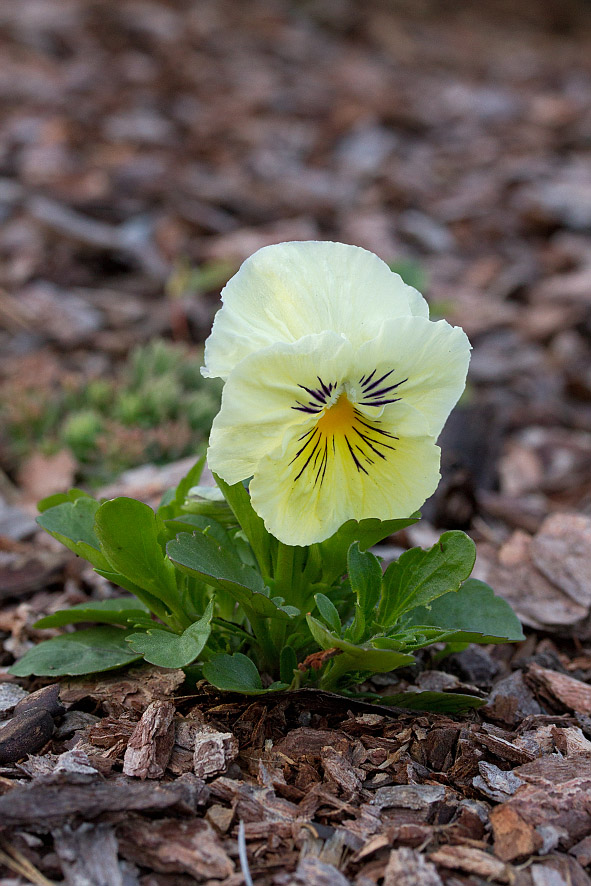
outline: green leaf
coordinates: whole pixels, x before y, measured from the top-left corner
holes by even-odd
[[[42,513],[47,510],[63,503],[69,502],[73,502],[82,497],[91,498],[87,493],[80,489],[73,487],[66,492],[55,493],[40,500],[37,505],[39,512]]]
[[[95,521],[96,532],[110,565],[106,571],[114,570],[171,607],[174,612],[178,602],[178,597],[175,570],[163,551],[159,539],[160,523],[150,506],[131,498],[121,497],[105,502],[97,511]]]
[[[420,710],[447,713],[459,714],[471,709],[479,708],[486,704],[486,700],[468,694],[427,691],[405,692],[379,698],[379,703],[414,710]]]
[[[8,670],[11,674],[22,677],[31,675],[48,676],[80,675],[111,670],[127,665],[141,658],[139,654],[132,652],[125,642],[131,631],[111,626],[103,626],[81,630],[71,634],[66,634],[41,643],[31,649],[16,663]]]
[[[246,536],[254,552],[263,575],[269,577],[272,573],[272,550],[276,542],[266,530],[263,520],[254,510],[252,506],[249,493],[240,482],[231,486],[214,473],[215,481],[227,501]]]
[[[97,569],[110,569],[109,563],[102,552],[99,540],[94,529],[95,516],[100,503],[87,496],[82,496],[73,501],[67,501],[47,509],[37,517],[37,523],[55,538],[76,554],[87,560]]]
[[[520,622],[508,603],[500,597],[495,595],[493,589],[484,582],[474,579],[468,579],[456,593],[443,596],[432,602],[429,607],[415,608],[410,616],[412,625],[435,627],[452,632],[445,638],[447,643],[487,643],[518,642],[525,639]]]
[[[168,490],[163,497],[163,500],[158,508],[157,513],[162,520],[167,520],[172,519],[182,512],[182,509],[190,489],[198,483],[201,477],[205,463],[205,455],[194,464],[188,472],[181,480],[176,488]]]
[[[380,624],[387,627],[395,624],[400,615],[418,606],[424,606],[440,596],[459,589],[460,585],[470,575],[475,561],[476,551],[474,543],[465,533],[458,531],[445,532],[436,544],[429,550],[414,548],[402,554],[398,560],[390,565],[384,574],[382,598],[380,602],[377,619]]]
[[[252,568],[243,563],[228,550],[224,548],[208,536],[198,532],[191,535],[183,532],[167,545],[168,556],[177,567],[188,574],[197,576],[209,584],[230,594],[245,610],[248,615],[249,610],[259,616],[274,618],[288,619],[289,615],[277,606],[265,593],[266,589],[261,575]]]
[[[146,621],[149,610],[141,601],[132,597],[127,597],[98,601],[93,601],[77,605],[65,610],[60,610],[39,620],[34,624],[34,628],[39,629],[58,627],[83,622],[92,622],[125,625],[135,625],[138,621],[142,623]]]
[[[238,692],[245,694],[259,694],[264,691],[260,675],[253,661],[240,652],[232,655],[224,653],[216,656],[210,661],[203,665],[203,675],[212,685],[221,690]]]
[[[340,617],[336,608],[330,599],[325,595],[321,593],[317,593],[314,597],[318,610],[322,618],[326,623],[330,630],[338,636],[342,634],[342,626]]]
[[[112,571],[111,567],[107,570],[103,570],[95,569],[96,572],[113,584],[125,590],[137,597],[145,607],[166,622],[171,614],[170,609],[159,599],[124,576],[117,572]]]
[[[134,652],[141,653],[146,661],[158,666],[169,668],[182,668],[187,666],[197,659],[208,641],[211,631],[211,621],[213,614],[214,604],[211,600],[202,618],[191,625],[180,635],[156,628],[150,629],[144,633],[135,633],[128,637],[127,641]]]
[[[322,579],[326,584],[331,584],[344,573],[344,566],[349,548],[354,542],[358,541],[360,550],[364,551],[391,535],[417,522],[421,518],[418,512],[405,519],[384,521],[374,518],[359,521],[351,520],[342,525],[333,536],[317,545],[321,555],[322,563]]]
[[[350,546],[347,560],[349,581],[352,589],[356,596],[357,602],[354,621],[347,633],[348,638],[357,643],[363,638],[366,632],[366,626],[374,617],[377,604],[380,598],[382,587],[382,570],[379,560],[370,552],[360,552],[358,542]]]
[[[307,618],[308,625],[315,640],[322,649],[336,648],[341,650],[350,666],[347,670],[377,673],[388,672],[404,665],[413,664],[415,660],[412,655],[388,649],[377,649],[370,641],[361,645],[357,645],[341,638],[332,633],[308,613]]]
[[[227,531],[221,525],[211,518],[202,515],[189,513],[190,514],[182,514],[165,522],[173,537],[180,532],[192,532],[196,530],[206,533],[221,543],[226,545],[230,543],[230,539]]]

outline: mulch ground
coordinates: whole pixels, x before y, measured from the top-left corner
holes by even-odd
[[[48,392],[75,376],[112,376],[132,347],[157,335],[201,343],[219,301],[215,285],[183,290],[183,266],[230,269],[261,245],[288,239],[330,238],[362,245],[418,274],[435,315],[465,326],[474,346],[468,395],[449,421],[443,436],[443,480],[421,523],[383,546],[386,559],[410,544],[429,544],[442,528],[466,528],[479,545],[476,573],[510,601],[524,622],[528,639],[518,647],[472,648],[441,661],[426,653],[416,668],[373,683],[378,692],[413,688],[486,697],[486,707],[460,716],[391,709],[306,691],[260,700],[218,695],[183,683],[183,673],[149,668],[51,685],[8,677],[6,669],[43,634],[30,627],[41,614],[115,591],[34,529],[34,500],[54,487],[77,481],[72,454],[37,451],[18,464],[0,437],[0,886],[55,882],[75,886],[188,886],[193,883],[275,886],[453,886],[491,882],[533,886],[591,885],[591,264],[591,6],[582,0],[468,3],[329,0],[235,3],[224,0],[23,0],[0,8],[0,397],[18,402],[19,388],[35,382]],[[181,465],[123,476],[116,491],[152,501],[183,472]],[[165,282],[176,273],[175,298]]]

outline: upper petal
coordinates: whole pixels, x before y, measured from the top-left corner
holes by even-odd
[[[343,334],[356,347],[376,336],[384,320],[405,315],[428,316],[428,305],[421,295],[406,283],[374,254],[360,247],[332,242],[305,241],[285,243],[264,247],[247,259],[222,292],[223,306],[215,318],[211,334],[206,342],[204,376],[226,378],[236,364],[250,354],[275,342],[293,342],[307,335],[328,330]]]

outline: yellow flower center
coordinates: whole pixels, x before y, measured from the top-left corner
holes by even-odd
[[[380,419],[369,420],[352,404],[344,392],[339,395],[337,400],[322,412],[322,401],[328,398],[336,384],[325,385],[319,377],[320,389],[304,388],[312,398],[307,405],[297,401],[297,405],[292,408],[310,415],[319,415],[317,422],[298,438],[299,448],[291,460],[290,465],[295,464],[297,471],[294,482],[299,480],[305,472],[314,484],[322,484],[327,470],[337,457],[339,463],[353,465],[356,471],[368,475],[370,467],[376,464],[376,458],[386,460],[395,449],[394,443],[398,438],[390,432],[380,427]]]
[[[338,434],[346,434],[352,428],[355,418],[355,409],[344,392],[338,398],[336,402],[326,410],[318,422],[317,427],[322,434],[329,437]]]

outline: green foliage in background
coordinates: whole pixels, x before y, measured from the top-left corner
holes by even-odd
[[[133,350],[127,362],[114,378],[64,378],[57,387],[44,385],[42,379],[33,387],[13,382],[4,386],[0,400],[0,425],[2,429],[2,461],[8,471],[15,471],[23,460],[35,450],[51,454],[65,447],[71,450],[79,465],[79,481],[92,486],[110,481],[121,471],[147,462],[164,463],[194,453],[206,441],[213,419],[219,408],[221,384],[205,383],[200,373],[202,353],[198,350],[156,339]]]

